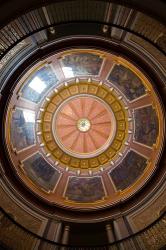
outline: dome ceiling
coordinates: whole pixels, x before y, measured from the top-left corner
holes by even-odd
[[[155,170],[162,147],[164,120],[160,101],[151,84],[145,76],[132,64],[122,58],[103,51],[88,49],[72,49],[52,56],[39,63],[29,70],[16,86],[9,103],[6,118],[6,142],[8,146],[8,150],[14,169],[23,183],[37,195],[51,203],[70,208],[91,210],[114,204],[131,196],[145,184]]]
[[[44,110],[39,115],[42,126],[38,129],[41,134],[41,141],[46,147],[49,152],[53,155],[55,159],[68,166],[75,169],[90,169],[99,167],[111,160],[113,156],[117,153],[123,144],[125,139],[125,133],[128,124],[127,117],[127,113],[124,109],[119,99],[112,93],[110,93],[110,88],[100,83],[101,82],[92,83],[84,82],[81,78],[79,83],[73,83],[69,82],[67,86],[60,88],[56,94],[53,94],[49,101],[43,106]]]
[[[92,157],[97,154],[101,154],[101,153],[107,146],[114,135],[115,131],[115,119],[116,118],[112,119],[113,114],[103,103],[92,96],[89,95],[85,96],[78,95],[80,96],[70,99],[64,105],[57,113],[57,117],[55,117],[55,121],[53,123],[53,128],[52,128],[54,135],[56,141],[64,151],[68,152],[68,154],[74,155],[78,158],[88,158]],[[114,131],[112,131],[113,129],[114,126]]]

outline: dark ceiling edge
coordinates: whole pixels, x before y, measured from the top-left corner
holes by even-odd
[[[125,241],[131,239],[136,236],[141,234],[142,233],[146,232],[148,230],[152,227],[154,226],[164,218],[166,214],[166,212],[162,212],[157,219],[143,229],[124,238],[119,240],[115,240],[114,242],[100,245],[85,245],[87,244],[81,245],[76,245],[64,244],[53,241],[38,235],[26,228],[14,220],[6,211],[1,208],[0,207],[0,212],[2,212],[7,218],[11,222],[22,230],[34,237],[38,239],[38,240],[42,240],[46,243],[52,244],[55,246],[65,246],[70,248],[71,247],[75,249],[80,249],[80,247],[85,247],[89,249],[96,247],[97,249],[101,247],[111,246],[115,246],[114,245]],[[0,245],[1,247],[1,243]]]
[[[48,213],[48,217],[51,214],[62,216],[64,220],[64,216],[75,218],[82,216],[82,218],[86,218],[87,216],[91,216],[95,218],[103,218],[103,220],[109,217],[111,213],[113,214],[117,212],[123,212],[128,209],[144,198],[162,177],[164,173],[165,169],[166,157],[166,147],[164,147],[163,153],[160,161],[160,165],[157,170],[153,176],[145,186],[132,197],[125,201],[120,204],[110,207],[95,211],[95,210],[87,212],[83,211],[70,211],[59,207],[54,205],[49,205],[44,201],[40,199],[36,200],[36,195],[35,195],[21,184],[20,180],[13,173],[13,169],[9,160],[6,156],[6,152],[4,139],[4,128],[5,124],[0,124],[0,137],[3,142],[0,146],[0,156],[2,161],[2,165],[5,166],[4,170],[5,174],[10,180],[17,190],[32,203],[37,207]],[[2,95],[0,101],[0,119],[4,121],[6,109],[5,109],[8,98],[12,93],[13,84],[25,71],[31,64],[53,53],[57,53],[65,49],[80,47],[80,46],[84,47],[94,48],[104,50],[108,52],[113,53],[120,55],[139,66],[139,68],[142,68],[143,72],[148,72],[148,76],[152,79],[152,81],[158,83],[157,89],[162,99],[166,100],[165,96],[166,94],[163,90],[164,85],[157,76],[153,69],[145,62],[141,60],[139,56],[117,44],[102,40],[98,40],[85,38],[85,39],[76,38],[68,40],[66,39],[62,41],[43,48],[38,50],[19,67],[8,81],[3,90],[2,91]]]
[[[3,27],[16,18],[28,12],[41,7],[49,4],[58,2],[62,2],[64,0],[30,0],[26,1],[18,0],[7,0],[9,1],[0,0],[0,28],[2,28]],[[146,0],[142,1],[138,0],[96,0],[98,1],[102,1],[110,3],[118,4],[141,12],[155,19],[164,24],[166,24],[166,14],[165,16],[166,8],[166,4],[164,1],[160,0]],[[68,1],[73,1],[71,0],[65,0]],[[80,0],[76,0],[74,1],[78,1]]]
[[[76,20],[71,20],[73,21],[55,23],[48,25],[44,26],[33,31],[29,33],[28,33],[12,43],[4,52],[4,53],[0,55],[0,60],[13,48],[20,42],[33,35],[37,33],[38,32],[45,30],[51,27],[57,28],[60,27],[62,28],[60,29],[67,28],[71,25],[74,27],[73,25],[82,25],[80,24],[87,25],[106,25],[110,27],[114,27],[122,30],[138,37],[142,39],[147,42],[155,48],[161,53],[166,56],[166,52],[155,43],[145,36],[140,33],[126,27],[123,27],[123,26],[108,22],[97,21],[91,20],[92,21]],[[75,30],[77,28],[79,28],[75,26]]]

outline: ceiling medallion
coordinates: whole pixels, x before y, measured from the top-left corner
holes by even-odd
[[[59,87],[58,92],[54,93],[44,105],[44,112],[40,113],[41,121],[40,130],[41,134],[40,138],[45,150],[50,153],[54,160],[58,161],[63,166],[67,166],[73,169],[94,169],[109,163],[121,150],[125,142],[128,135],[128,114],[124,104],[118,97],[116,93],[111,92],[109,87],[105,84],[101,84],[96,82],[91,82],[83,81],[78,84],[75,82],[71,81],[68,85]]]
[[[89,120],[86,118],[80,118],[77,122],[77,127],[80,132],[85,132],[90,131],[88,130],[92,127],[91,126],[90,120]]]
[[[78,158],[87,158],[98,155],[104,151],[110,144],[116,132],[116,120],[114,115],[112,109],[100,99],[88,94],[80,94],[68,99],[62,103],[55,113],[53,120],[53,126],[52,128],[55,140],[62,150],[67,153]]]

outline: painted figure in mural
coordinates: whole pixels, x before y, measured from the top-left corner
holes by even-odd
[[[141,143],[149,146],[152,147],[156,142],[159,130],[159,127],[158,120],[156,112],[151,105],[147,107],[141,108],[134,111],[135,121],[135,140]]]
[[[82,178],[74,177],[70,179],[68,184],[65,196],[69,198],[68,199],[79,202],[94,202],[97,200],[101,200],[105,195],[105,193],[103,187],[102,182],[100,177],[86,178]]]
[[[147,160],[142,156],[133,151],[130,151],[119,165],[112,171],[111,171],[110,175],[115,185],[118,190],[123,190],[133,184],[140,176],[143,172],[147,165]]]
[[[23,149],[34,144],[35,139],[34,136],[34,122],[32,121],[26,121],[24,115],[24,110],[19,109],[15,109],[17,110],[13,112],[11,123],[11,139],[13,147],[18,151]]]
[[[145,94],[145,88],[143,84],[142,83],[141,79],[138,78],[136,74],[129,69],[125,67],[122,65],[115,65],[108,78],[111,82],[119,88],[122,92],[129,100],[133,100]]]
[[[27,174],[30,179],[34,182],[38,184],[43,188],[48,191],[51,190],[53,190],[58,180],[60,175],[58,171],[54,168],[38,153],[25,160],[23,166],[23,167]]]
[[[62,60],[62,64],[66,67],[68,67],[72,68],[72,69],[74,76],[79,75],[98,75],[101,67],[102,61],[103,61],[101,57],[100,56],[89,53],[73,53],[73,54],[65,56]]]
[[[42,94],[45,93],[52,87],[57,85],[56,84],[58,80],[55,74],[51,68],[50,66],[44,66],[32,75],[31,76],[25,83],[23,89],[21,90],[22,94],[22,97],[32,102],[39,103],[41,100],[45,95]]]

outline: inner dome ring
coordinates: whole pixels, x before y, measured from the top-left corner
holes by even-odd
[[[81,95],[77,95],[73,97],[71,97],[64,101],[58,108],[55,113],[53,117],[52,126],[52,130],[54,138],[56,142],[62,150],[69,154],[70,155],[80,158],[84,158],[98,156],[96,155],[100,154],[107,149],[113,140],[116,134],[116,120],[113,112],[110,106],[101,99],[92,95],[83,94]],[[61,125],[64,126],[66,125],[61,123],[62,124],[57,126],[58,118],[58,114],[65,108],[68,103],[78,100],[85,100],[83,99],[92,100],[99,104],[107,113],[107,115],[109,114],[110,119],[109,130],[109,134],[108,132],[104,135],[106,139],[105,139],[104,143],[99,143],[97,148],[92,150],[86,150],[90,152],[86,152],[80,149],[81,150],[73,150],[67,146],[67,144],[62,143],[61,135],[59,136],[58,130],[58,126],[61,128]],[[93,115],[91,120],[86,116],[82,116],[75,120],[75,122],[71,120],[70,126],[71,134],[72,132],[72,127],[73,125],[73,130],[77,130],[79,134],[84,134],[83,136],[85,137],[92,136],[88,133],[94,133],[90,131],[92,131],[96,125],[93,124],[94,120]],[[88,127],[84,129],[88,131],[84,131],[83,132],[84,128],[79,129],[78,126],[79,121],[86,121],[86,126],[89,126]],[[95,133],[97,132],[96,130]],[[81,140],[80,143],[81,145]]]

